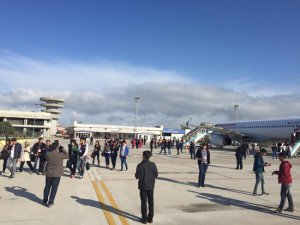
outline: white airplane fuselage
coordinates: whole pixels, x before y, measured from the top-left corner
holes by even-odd
[[[248,140],[254,142],[283,142],[291,137],[291,134],[300,129],[300,119],[283,119],[279,120],[269,120],[261,121],[241,122],[223,123],[217,124],[214,126],[223,128],[226,130],[233,131],[239,133],[243,135],[245,140]]]

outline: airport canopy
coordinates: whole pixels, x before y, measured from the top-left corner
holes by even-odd
[[[185,130],[179,129],[165,128],[164,130],[163,128],[163,133],[176,134],[185,134]]]

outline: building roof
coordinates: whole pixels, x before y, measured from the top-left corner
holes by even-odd
[[[50,102],[60,103],[64,103],[64,100],[59,98],[45,97],[41,97],[40,100],[43,101],[51,103]]]
[[[31,119],[29,118],[42,119],[52,119],[52,115],[50,113],[42,112],[33,112],[25,111],[7,110],[0,110],[0,117],[15,118],[26,118]]]
[[[87,124],[77,123],[77,121],[74,121],[74,131],[77,132],[107,132],[126,133],[134,133],[136,129],[137,134],[138,133],[146,133],[159,134],[162,132],[163,128],[163,126],[159,127],[140,127],[140,126],[135,128],[134,126],[114,125],[93,124]]]

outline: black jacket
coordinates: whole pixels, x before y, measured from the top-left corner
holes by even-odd
[[[21,158],[22,149],[22,145],[20,143],[16,143],[14,150],[14,154],[13,159],[17,159]]]
[[[202,150],[198,149],[195,156],[196,156],[197,159],[198,157],[198,164],[202,164],[202,160],[203,156],[202,154]],[[210,153],[208,149],[207,152],[207,163],[210,164]]]
[[[45,144],[43,143],[37,142],[33,145],[32,150],[33,154],[38,154],[38,150],[42,150],[44,148]]]
[[[135,175],[136,179],[139,179],[138,184],[138,188],[141,190],[153,190],[155,185],[155,179],[158,175],[157,167],[156,167],[155,163],[151,162],[148,160],[144,160],[137,166],[136,170],[136,174]]]
[[[244,156],[243,149],[239,146],[236,150],[235,156],[237,157],[235,158],[242,158]]]

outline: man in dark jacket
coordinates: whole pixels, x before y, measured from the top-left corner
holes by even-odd
[[[11,173],[10,178],[14,178],[16,171],[16,165],[21,156],[22,150],[22,145],[19,143],[18,143],[16,138],[12,138],[11,140],[12,144],[11,150],[10,150],[8,159],[7,160],[7,168],[10,172]]]
[[[38,174],[42,174],[43,173],[42,168],[42,163],[43,165],[45,161],[44,157],[43,159],[41,159],[42,149],[44,148],[45,144],[43,143],[43,139],[41,136],[38,141],[38,142],[35,143],[32,148],[32,153],[34,156],[35,161],[34,162],[34,169],[36,170],[38,164],[39,166]]]
[[[45,173],[46,177],[46,184],[44,190],[44,194],[43,203],[46,204],[48,203],[48,207],[54,206],[54,202],[57,191],[60,181],[60,177],[63,175],[64,171],[63,164],[63,160],[69,158],[68,153],[64,148],[63,148],[61,152],[57,143],[53,143],[51,146],[51,150],[46,153],[47,164]],[[51,193],[49,198],[50,189],[51,189]]]
[[[141,222],[144,224],[148,223],[147,222],[151,223],[153,222],[154,210],[154,192],[155,180],[158,175],[157,167],[156,167],[155,163],[149,161],[150,155],[151,157],[151,152],[149,151],[144,151],[143,154],[143,161],[137,166],[135,175],[136,179],[139,179],[138,184],[138,188],[140,189],[141,207],[142,218]],[[147,199],[148,201],[149,209],[149,213],[147,217]]]
[[[152,155],[154,143],[154,138],[152,138],[150,142],[150,151],[151,149],[150,153],[151,151],[151,157]]]
[[[243,158],[244,154],[243,150],[241,146],[238,146],[236,150],[235,157],[236,155],[236,165],[237,163],[236,169],[243,169]]]
[[[193,140],[190,144],[189,150],[191,157],[191,159],[195,159],[195,151],[196,147],[194,142]]]
[[[255,156],[254,157],[254,161],[253,170],[255,173],[256,177],[256,181],[253,193],[254,196],[257,196],[257,189],[260,182],[261,182],[261,186],[262,192],[260,195],[267,195],[270,193],[265,192],[264,185],[265,184],[264,177],[263,172],[264,174],[264,167],[267,166],[271,166],[271,164],[267,163],[264,162],[263,157],[264,156],[266,155],[267,151],[266,149],[262,148],[258,154],[257,152]]]

